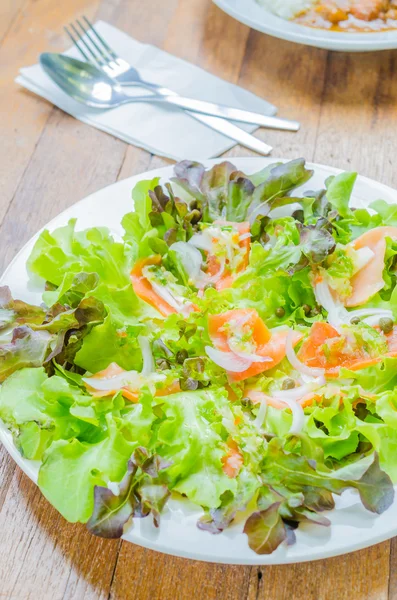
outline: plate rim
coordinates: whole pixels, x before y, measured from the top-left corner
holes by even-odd
[[[234,19],[260,32],[286,41],[323,49],[344,52],[367,52],[397,49],[397,29],[383,32],[364,32],[360,33],[340,32],[333,32],[321,29],[311,28],[301,24],[290,22],[270,13],[265,7],[254,7],[250,10],[260,9],[264,14],[263,20],[259,21],[237,9],[232,4],[232,0],[213,0],[214,4]],[[277,25],[266,24],[266,13],[271,21]],[[252,4],[256,4],[255,0],[249,0]]]
[[[138,527],[134,527],[124,535],[123,539],[143,547],[170,555],[200,561],[222,564],[249,565],[267,565],[290,564],[320,560],[350,553],[369,547],[387,540],[397,535],[397,523],[394,528],[374,535],[365,541],[358,539],[346,545],[331,551],[317,547],[313,547],[312,553],[302,557],[296,556],[257,555],[253,552],[245,557],[239,555],[236,559],[218,556],[205,549],[195,551],[176,549],[141,536]],[[61,220],[68,220],[76,207],[81,207],[98,194],[119,186],[132,186],[140,180],[157,176],[168,178],[174,166],[173,165],[157,168],[112,183],[92,193],[73,204],[57,215],[35,233],[18,252],[0,276],[0,285],[6,283],[7,275],[21,259],[26,251],[34,242],[44,229],[62,225],[55,223]],[[13,441],[12,436],[0,418],[0,441],[14,461],[29,478],[37,485],[37,478],[34,473],[39,463],[24,458],[19,452]],[[292,159],[273,157],[231,157],[237,164],[252,165],[254,170],[275,162],[286,162]],[[397,204],[397,189],[367,177],[358,175],[357,181],[368,185],[375,186],[377,192],[384,192],[393,197]],[[339,174],[343,169],[311,162],[306,162],[307,167],[321,170],[322,174]],[[217,163],[222,159],[217,158],[203,161],[204,166],[210,166]],[[393,503],[397,508],[397,497]],[[240,168],[248,169],[247,165]],[[200,532],[205,536],[207,532]]]

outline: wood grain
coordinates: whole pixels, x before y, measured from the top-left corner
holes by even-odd
[[[19,67],[35,62],[40,51],[63,49],[67,43],[61,26],[82,14],[108,20],[142,41],[155,44],[226,79],[239,84],[275,103],[283,116],[301,120],[303,129],[297,134],[260,130],[257,135],[275,147],[274,156],[301,157],[356,170],[397,187],[397,174],[394,169],[395,109],[397,97],[396,53],[388,52],[362,56],[335,54],[271,39],[232,20],[207,0],[70,0],[61,3],[54,0],[0,0],[0,154],[0,270],[7,264],[27,239],[45,222],[78,199],[118,179],[170,163],[77,122],[43,100],[20,90],[12,83]],[[7,455],[4,449],[0,449],[0,598],[10,599],[41,598],[55,600],[105,599],[172,600],[194,597],[200,600],[346,600],[350,599],[397,600],[396,541],[389,542],[340,558],[306,564],[264,568],[214,565],[165,556],[124,542],[100,540],[89,535],[83,526],[67,524]],[[231,156],[251,154],[237,146],[227,154]]]
[[[0,5],[0,43],[4,37],[21,10],[25,4],[25,0],[2,0],[2,3]]]

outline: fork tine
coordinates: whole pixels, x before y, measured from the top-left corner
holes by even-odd
[[[97,31],[90,21],[89,20],[84,14],[83,17],[82,17],[90,31],[92,31],[94,35],[95,35],[97,39],[111,56],[115,61],[118,57],[114,51],[113,50],[102,37]]]
[[[64,29],[67,34],[73,43],[79,51],[86,61],[90,61],[89,57],[88,56],[83,49],[79,42],[74,36],[70,30],[67,26],[64,26]]]
[[[75,19],[82,32],[98,52],[104,64],[108,62],[108,60],[102,49],[100,48],[89,32],[80,21],[79,19]]]
[[[88,44],[84,38],[73,23],[71,23],[70,26],[74,33],[77,37],[78,39],[84,46],[88,52],[92,57],[96,63],[100,65],[100,66],[104,64],[104,62],[102,58],[96,54]],[[85,33],[85,31],[83,28],[83,32]],[[88,60],[90,61],[89,57]]]

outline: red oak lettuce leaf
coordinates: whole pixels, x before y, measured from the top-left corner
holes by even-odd
[[[248,542],[251,549],[259,555],[264,555],[273,553],[278,547],[287,537],[286,527],[279,513],[280,503],[276,502],[267,509],[253,513],[247,520],[244,527],[244,532],[248,537]]]

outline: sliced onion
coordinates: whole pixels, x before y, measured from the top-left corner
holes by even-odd
[[[305,384],[289,390],[282,390],[278,391],[276,395],[272,396],[277,399],[283,400],[292,400],[296,401],[300,399],[304,396],[312,391],[313,387],[311,384]]]
[[[317,302],[327,310],[328,314],[328,322],[339,331],[340,326],[344,324],[349,324],[354,317],[363,318],[364,322],[371,326],[376,325],[380,317],[384,317],[393,318],[392,311],[388,309],[376,308],[371,308],[371,307],[349,311],[339,302],[335,301],[326,282],[324,280],[315,285],[315,294]]]
[[[205,349],[207,354],[212,361],[219,366],[229,372],[236,373],[244,372],[246,370],[251,366],[253,361],[241,358],[237,356],[232,352],[226,352],[220,351],[209,346],[206,346]]]
[[[210,252],[212,251],[213,243],[212,239],[207,235],[206,235],[204,231],[203,233],[199,233],[193,234],[188,243],[193,246],[197,248],[205,251]]]
[[[298,358],[293,347],[292,341],[293,337],[293,330],[291,329],[287,337],[286,342],[286,355],[290,363],[294,369],[301,373],[315,377],[319,376],[323,376],[325,374],[325,370],[321,368],[310,367],[301,362]]]
[[[186,301],[183,299],[175,298],[171,291],[168,290],[167,287],[161,285],[153,281],[149,280],[151,285],[153,289],[156,293],[158,295],[178,312],[186,316],[193,310],[193,306],[191,302]]]
[[[393,314],[391,310],[387,309],[381,309],[373,308],[367,307],[369,308],[360,309],[352,311],[348,313],[350,318],[358,317],[360,318],[362,317],[378,315],[378,317],[388,317],[392,318]]]
[[[194,246],[186,242],[179,241],[181,242],[176,242],[170,246],[170,250],[174,251],[178,256],[182,264],[185,271],[189,277],[194,283],[201,273],[201,268],[203,259],[200,251]]]
[[[321,376],[314,379],[312,377],[308,382],[303,385],[294,388],[289,390],[280,390],[271,397],[282,400],[288,399],[293,400],[299,400],[309,393],[313,392],[324,385],[326,381],[324,376]],[[306,376],[303,377],[306,379]]]
[[[342,324],[346,323],[348,318],[350,319],[348,311],[345,308],[339,301],[335,301],[326,282],[323,280],[315,285],[315,295],[317,302],[327,310],[328,314],[328,322],[337,329]]]
[[[239,236],[239,241],[241,242],[251,238],[251,233],[249,232],[242,234]]]
[[[139,373],[136,371],[127,371],[123,373],[114,377],[106,378],[98,378],[94,377],[82,378],[85,383],[92,388],[99,391],[111,391],[118,390],[131,384],[132,383],[136,382],[139,377]]]
[[[253,423],[255,427],[259,430],[262,428],[264,421],[266,417],[267,409],[267,404],[266,400],[261,399],[260,405],[258,413]]]
[[[293,419],[292,424],[289,431],[290,434],[298,434],[302,431],[305,421],[305,417],[303,407],[298,403],[294,400],[284,399],[284,402],[288,405],[292,412]]]
[[[292,216],[294,212],[298,210],[302,210],[302,205],[297,202],[278,207],[275,208],[270,211],[268,216],[273,219],[275,219]]]
[[[151,286],[158,296],[159,296],[172,307],[179,312],[182,312],[182,308],[181,304],[177,301],[170,291],[164,286],[157,283],[153,281],[150,281]]]
[[[367,317],[363,319],[363,322],[369,326],[373,327],[379,325],[379,321],[380,319],[379,315],[375,315],[373,316]]]
[[[262,363],[267,362],[272,362],[272,358],[255,354],[248,353],[239,351],[235,346],[237,344],[234,344],[232,339],[230,340],[229,341],[229,346],[233,353],[234,354],[240,358],[248,360],[252,362],[258,362]]]
[[[144,336],[138,336],[138,340],[142,354],[143,362],[143,366],[141,371],[141,375],[146,376],[154,372],[155,372],[155,367],[154,360],[151,349],[150,343],[148,338]]]
[[[233,350],[233,354],[234,354],[240,358],[248,360],[252,362],[252,363],[257,362],[262,363],[271,362],[274,360],[273,359],[269,357],[265,357],[260,355],[241,352],[239,352],[235,350]],[[228,346],[231,346],[230,342]]]

